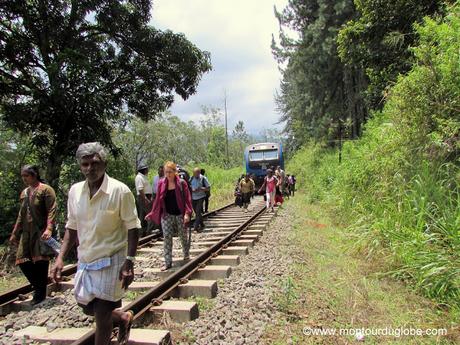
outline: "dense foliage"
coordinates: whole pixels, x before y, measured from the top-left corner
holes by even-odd
[[[369,109],[382,109],[385,91],[389,84],[395,82],[399,74],[407,72],[411,67],[413,60],[413,55],[410,48],[418,41],[418,34],[415,29],[414,23],[420,23],[426,15],[440,15],[444,14],[445,0],[389,0],[385,1],[365,0],[355,0],[357,13],[356,17],[341,28],[337,38],[339,55],[346,64],[352,66],[358,66],[364,69],[370,84],[364,93]]]
[[[342,221],[350,225],[350,236],[356,236],[358,248],[368,255],[383,258],[388,262],[387,273],[411,283],[417,290],[443,304],[459,307],[460,295],[460,78],[460,4],[450,9],[448,15],[443,19],[425,18],[423,25],[414,26],[420,42],[411,50],[415,61],[406,76],[400,76],[396,84],[390,89],[387,101],[381,112],[376,112],[365,128],[362,139],[344,144],[342,165],[338,163],[337,151],[311,144],[299,151],[289,164],[289,170],[298,172],[312,199],[337,205]]]
[[[62,164],[66,158],[72,155],[79,143],[97,140],[108,146],[116,153],[117,149],[111,138],[112,126],[123,120],[124,110],[144,120],[151,119],[167,109],[173,103],[174,93],[185,99],[195,92],[202,74],[210,69],[209,54],[198,49],[181,34],[158,30],[150,25],[152,5],[151,0],[107,1],[71,1],[61,0],[39,1],[14,1],[2,0],[0,5],[0,102],[2,119],[9,128],[28,136],[37,153],[46,165],[46,177],[53,186],[57,187]]]
[[[336,38],[341,27],[356,15],[353,0],[342,0],[338,1],[324,0],[307,1],[303,0],[290,0],[288,6],[281,12],[276,12],[281,27],[295,31],[299,37],[294,39],[281,30],[279,44],[271,43],[275,57],[281,65],[283,76],[277,100],[279,110],[282,115],[280,119],[286,123],[285,131],[289,137],[289,145],[295,148],[313,138],[332,140],[342,137],[356,138],[361,132],[361,126],[367,116],[361,93],[365,90],[367,84],[363,70],[353,65],[346,65],[338,55]]]
[[[411,68],[414,57],[410,47],[417,43],[418,37],[414,24],[421,22],[426,15],[441,16],[445,13],[446,1],[440,0],[393,0],[385,1],[363,0],[315,0],[311,1],[299,0],[290,0],[283,11],[275,13],[281,27],[278,44],[273,40],[272,47],[274,55],[282,70],[282,80],[277,98],[277,103],[291,147],[297,148],[311,140],[326,141],[331,145],[342,139],[355,139],[362,134],[362,126],[367,120],[371,111],[382,108],[388,89],[396,80],[399,74],[407,72]]]
[[[178,117],[166,112],[157,119],[146,123],[137,119],[132,119],[126,126],[117,128],[112,134],[115,144],[122,149],[122,157],[126,157],[128,165],[134,168],[141,163],[147,164],[155,169],[167,160],[172,160],[184,166],[199,163],[205,163],[222,167],[234,167],[242,165],[244,148],[254,139],[246,133],[243,122],[237,123],[233,132],[229,134],[229,156],[227,161],[225,131],[222,120],[222,115],[219,109],[214,109],[211,113],[208,108],[204,108],[204,113],[199,123],[181,121]]]
[[[204,107],[200,123],[182,121],[168,112],[164,112],[155,120],[145,122],[136,117],[125,115],[127,121],[114,127],[111,134],[111,139],[119,151],[116,157],[110,156],[107,174],[124,182],[133,190],[136,167],[140,164],[146,164],[151,168],[150,179],[155,175],[158,167],[168,160],[172,160],[191,169],[196,165],[206,167],[210,180],[213,184],[213,205],[228,201],[233,195],[233,180],[242,173],[243,152],[246,146],[257,139],[247,134],[243,122],[238,122],[229,135],[229,155],[228,160],[225,153],[226,140],[222,113],[218,108]],[[6,238],[11,230],[17,215],[19,193],[24,187],[20,177],[20,167],[27,163],[34,163],[44,167],[29,138],[21,136],[2,127],[0,131],[0,201],[0,241]],[[83,179],[74,157],[68,157],[63,162],[57,190],[59,211],[58,216],[59,229],[64,230],[67,192],[72,184]],[[271,135],[277,135],[276,131],[270,131],[261,135],[267,139],[273,139]]]

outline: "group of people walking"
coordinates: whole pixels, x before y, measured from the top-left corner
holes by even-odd
[[[272,167],[266,170],[266,175],[260,188],[258,189],[257,194],[263,194],[266,201],[266,207],[268,211],[274,212],[274,206],[277,204],[282,204],[284,195],[288,197],[295,194],[296,179],[294,175],[285,174],[284,170],[279,165],[276,169]],[[248,212],[248,205],[250,204],[251,198],[256,194],[256,189],[254,180],[255,178],[249,174],[243,174],[238,180],[235,189],[235,194],[236,198],[235,203],[239,206],[243,208],[244,212]]]
[[[168,162],[158,168],[158,174],[154,176],[152,185],[149,182],[148,177],[149,167],[143,164],[138,166],[138,172],[135,178],[135,184],[137,196],[137,208],[142,227],[142,235],[146,235],[152,232],[155,227],[162,229],[161,222],[156,222],[152,219],[146,217],[152,208],[162,182],[167,178],[167,165],[173,162]],[[209,205],[210,191],[211,186],[205,174],[205,170],[197,167],[193,170],[193,174],[191,178],[187,172],[178,165],[175,165],[174,172],[180,179],[186,183],[188,188],[191,193],[192,201],[192,208],[195,214],[195,221],[193,225],[195,231],[200,232],[204,227],[202,214],[208,212]]]
[[[56,197],[54,189],[43,182],[37,166],[27,165],[22,168],[21,177],[27,186],[20,195],[20,210],[9,241],[17,247],[16,263],[34,288],[32,304],[38,304],[46,298],[46,292],[50,259],[57,254],[54,264],[51,269],[51,278],[56,282],[61,281],[65,255],[78,242],[78,267],[74,282],[74,293],[76,301],[85,314],[94,316],[96,324],[95,345],[109,345],[113,327],[118,327],[117,337],[119,344],[127,344],[134,313],[130,311],[125,312],[120,309],[122,297],[134,278],[134,265],[140,231],[150,231],[155,225],[159,225],[163,235],[164,263],[160,270],[167,270],[172,267],[172,240],[174,233],[180,237],[184,261],[190,258],[191,216],[195,214],[194,230],[199,232],[204,229],[203,212],[207,212],[211,186],[202,169],[195,168],[191,177],[174,162],[167,162],[158,169],[158,174],[150,184],[148,177],[148,166],[141,165],[135,178],[136,200],[129,187],[107,174],[107,153],[104,147],[96,142],[80,144],[76,152],[76,159],[85,180],[72,185],[68,193],[66,231],[59,251],[52,245],[56,214]],[[284,194],[286,188],[293,196],[295,189],[295,176],[284,176],[284,172],[279,166],[275,171],[268,169],[259,193],[265,192],[267,208],[272,211],[276,201],[277,190]],[[238,183],[237,189],[241,194],[242,206],[245,212],[256,189],[254,181],[250,175],[245,175]]]
[[[9,241],[17,247],[16,263],[34,288],[33,305],[45,300],[50,258],[58,254],[50,273],[55,282],[61,281],[65,255],[78,242],[78,267],[74,282],[74,293],[76,301],[85,314],[94,316],[96,324],[95,345],[109,345],[113,327],[118,327],[117,337],[120,344],[127,344],[133,316],[131,311],[125,312],[120,309],[122,297],[134,278],[134,265],[140,229],[143,221],[146,229],[160,223],[164,239],[164,266],[160,269],[167,270],[172,266],[172,236],[177,233],[181,241],[184,261],[189,259],[191,213],[195,213],[194,230],[201,231],[204,226],[202,214],[205,201],[209,196],[210,184],[199,168],[195,168],[189,181],[180,177],[178,166],[170,161],[160,168],[152,184],[147,180],[148,166],[139,166],[135,180],[137,200],[126,185],[107,174],[107,154],[105,148],[97,142],[80,144],[76,153],[76,158],[85,180],[72,185],[68,194],[66,231],[59,251],[47,244],[53,233],[56,215],[56,196],[53,188],[41,181],[38,166],[25,165],[20,172],[26,187],[20,197],[21,205],[18,217]]]

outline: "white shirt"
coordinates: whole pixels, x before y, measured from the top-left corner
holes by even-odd
[[[90,200],[90,193],[88,183],[84,181],[74,184],[69,191],[68,200],[68,218],[66,227],[77,231],[79,242],[78,253],[79,262],[89,263],[101,258],[109,257],[127,246],[127,233],[129,229],[142,228],[138,218],[133,194],[127,186],[121,182],[114,179],[105,174],[102,184],[94,196]]]
[[[152,194],[152,187],[149,182],[147,176],[139,172],[138,173],[135,178],[135,184],[137,195],[140,195],[140,191],[143,190],[145,194]]]
[[[153,184],[153,194],[157,194],[158,190],[158,186],[159,182],[165,177],[159,177],[161,176],[157,175],[155,177],[154,175]]]

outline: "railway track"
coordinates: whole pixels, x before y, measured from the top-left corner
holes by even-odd
[[[130,340],[131,344],[169,344],[172,340],[169,331],[164,329],[151,329],[161,315],[167,314],[173,319],[179,317],[179,321],[190,320],[197,317],[199,313],[196,304],[185,299],[194,296],[213,298],[217,293],[217,280],[228,277],[232,267],[238,264],[241,256],[247,254],[262,233],[273,214],[264,212],[265,208],[262,198],[255,198],[251,212],[244,213],[238,208],[230,205],[206,214],[206,227],[203,233],[193,235],[191,249],[191,261],[185,262],[174,258],[172,269],[161,273],[158,267],[161,263],[161,243],[156,236],[144,237],[138,252],[139,262],[137,266],[135,283],[130,286],[130,290],[139,293],[138,297],[131,301],[124,301],[122,310],[134,310],[135,320]],[[44,327],[30,326],[15,332],[16,337],[25,337],[38,342],[49,342],[53,344],[66,344],[81,345],[94,343],[94,330],[87,328],[59,328],[50,332]],[[62,284],[61,289],[72,289],[73,283],[71,280]],[[175,242],[174,249],[179,248]]]
[[[15,288],[6,291],[0,294],[0,315],[4,316],[11,311],[10,306],[15,302],[20,300],[19,296],[28,294],[33,291],[31,284],[27,283]],[[156,242],[162,236],[158,233],[148,235],[139,239],[138,248],[143,248]],[[77,269],[77,264],[71,264],[66,266],[65,266],[62,272],[62,276],[65,279],[75,274]],[[224,210],[233,206],[233,204],[229,204],[227,205],[207,213],[203,215],[205,219],[214,215]],[[48,289],[53,289],[54,284],[49,278],[48,283]]]

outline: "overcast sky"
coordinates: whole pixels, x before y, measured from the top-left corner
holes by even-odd
[[[271,53],[270,45],[272,32],[277,38],[278,24],[273,11],[275,4],[279,11],[287,5],[287,0],[156,0],[153,4],[153,25],[160,29],[167,29],[185,34],[187,38],[201,49],[210,51],[213,69],[202,77],[197,93],[184,102],[178,95],[171,109],[172,113],[184,120],[198,120],[201,115],[201,105],[209,105],[223,108],[224,89],[227,93],[227,102],[229,129],[233,128],[237,121],[243,120],[247,131],[254,134],[265,128],[282,127],[275,124],[280,116],[275,111],[274,94],[279,85],[280,74]]]

